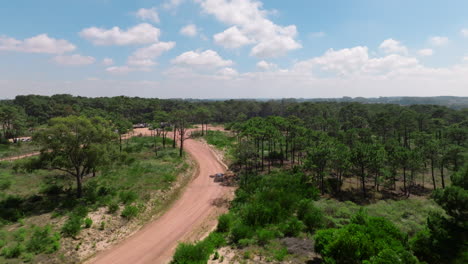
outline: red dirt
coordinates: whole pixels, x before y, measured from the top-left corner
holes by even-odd
[[[188,185],[182,195],[169,210],[158,219],[148,224],[136,233],[112,248],[97,254],[97,256],[88,263],[101,264],[113,263],[111,264],[128,263],[134,264],[141,263],[166,263],[170,261],[178,243],[187,239],[190,234],[196,232],[197,229],[204,228],[203,234],[197,234],[198,238],[202,237],[212,229],[217,222],[212,220],[213,215],[220,210],[215,206],[215,201],[223,199],[232,192],[232,188],[224,187],[215,182],[208,176],[218,173],[225,173],[226,169],[225,165],[221,163],[209,146],[198,141],[190,139],[186,139],[184,143],[184,148],[198,164],[198,169],[194,178]],[[136,129],[135,134],[140,134],[147,135],[147,131],[143,129]]]

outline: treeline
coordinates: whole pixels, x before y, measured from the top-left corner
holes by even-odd
[[[448,124],[459,123],[465,121],[468,114],[468,109],[456,110],[444,106],[430,105],[415,105],[404,107],[397,105],[379,104],[362,104],[355,102],[305,102],[294,99],[287,99],[263,101],[249,100],[229,100],[221,101],[141,98],[135,97],[131,98],[123,96],[115,97],[90,98],[60,94],[61,95],[46,96],[34,95],[18,96],[12,100],[0,101],[0,121],[3,127],[8,127],[13,134],[25,129],[29,129],[38,125],[46,124],[50,118],[74,115],[101,116],[108,118],[121,118],[133,123],[149,123],[155,119],[155,112],[163,111],[169,113],[179,110],[183,110],[193,113],[197,110],[202,109],[208,113],[206,121],[210,122],[223,123],[237,121],[243,121],[253,117],[265,117],[273,115],[285,117],[296,116],[315,127],[324,128],[328,130],[339,125],[348,127],[359,125],[363,126],[378,125],[376,118],[387,118],[383,116],[375,116],[384,109],[388,109],[387,114],[393,115],[405,109],[414,114],[418,124],[418,129],[423,130],[430,129],[430,119],[441,119]],[[344,119],[349,124],[341,124]],[[348,117],[353,115],[357,116],[353,119]],[[342,107],[349,110],[341,111]],[[359,124],[351,124],[357,121]]]
[[[374,105],[348,104],[343,106],[334,114],[323,112],[321,116],[314,114],[284,117],[279,116],[257,117],[241,122],[234,122],[228,127],[236,133],[238,141],[234,167],[248,172],[271,171],[271,167],[298,167],[308,174],[311,182],[315,183],[323,193],[328,192],[339,193],[345,176],[358,176],[361,183],[362,193],[366,196],[366,185],[371,179],[374,190],[384,187],[395,190],[400,179],[403,183],[403,191],[407,196],[417,184],[424,185],[424,180],[431,181],[434,190],[438,187],[445,188],[447,171],[457,171],[466,160],[468,137],[468,115],[444,115],[440,108],[428,106],[410,107],[401,107],[393,105]],[[425,172],[430,172],[430,179],[424,178]],[[418,177],[422,182],[415,182]],[[315,105],[322,107],[331,105]]]

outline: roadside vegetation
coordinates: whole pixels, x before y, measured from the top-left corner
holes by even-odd
[[[217,230],[204,240],[194,244],[180,244],[174,257],[173,263],[202,263],[227,260],[226,250],[235,250],[234,261],[260,263],[265,262],[368,263],[468,263],[467,235],[468,108],[425,104],[418,98],[399,98],[400,104],[388,104],[380,100],[346,99],[331,101],[313,101],[289,99],[264,101],[244,100],[211,101],[197,100],[167,100],[123,97],[103,98],[85,98],[68,95],[40,96],[28,95],[0,102],[0,144],[5,153],[15,153],[15,148],[24,148],[7,142],[24,135],[33,135],[33,144],[42,151],[40,156],[15,162],[0,163],[0,199],[2,226],[0,237],[0,260],[36,261],[50,252],[55,256],[87,248],[86,241],[63,247],[64,242],[79,239],[81,234],[96,230],[105,231],[111,228],[108,219],[96,218],[96,211],[127,222],[138,215],[174,182],[176,174],[184,169],[183,152],[187,129],[198,124],[199,132],[191,135],[204,137],[208,143],[226,152],[233,171],[237,174],[238,188],[229,213],[220,217]],[[131,130],[133,123],[152,127],[153,137],[127,139],[125,135]],[[224,124],[229,133],[206,130],[208,123]],[[32,245],[45,240],[43,249]]]
[[[84,230],[92,229],[96,240],[100,237],[99,233],[105,233],[125,225],[141,214],[152,215],[162,209],[165,203],[170,202],[170,197],[163,196],[177,180],[177,176],[188,169],[188,165],[183,158],[179,157],[178,150],[171,148],[161,149],[156,157],[154,150],[154,143],[163,143],[161,138],[135,137],[128,140],[128,144],[124,144],[123,154],[116,159],[102,167],[95,177],[91,174],[84,177],[83,192],[79,199],[76,195],[76,181],[63,172],[45,169],[30,170],[30,164],[37,164],[38,158],[30,158],[13,162],[0,162],[0,184],[2,189],[0,197],[0,262],[14,263],[43,261],[60,262],[67,257],[67,263],[79,261],[79,257],[68,250],[73,247],[79,252],[80,248],[91,247],[93,245],[80,245],[85,241],[88,233],[82,234]]]

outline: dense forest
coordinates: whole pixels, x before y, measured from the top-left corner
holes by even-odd
[[[315,250],[326,263],[465,263],[468,259],[467,251],[468,195],[468,108],[419,103],[408,105],[404,103],[395,104],[369,100],[308,101],[291,99],[258,101],[254,100],[230,100],[222,101],[131,98],[127,97],[97,98],[74,97],[70,95],[39,96],[30,95],[0,102],[1,142],[6,145],[9,140],[26,135],[34,135],[38,142],[54,152],[41,156],[56,161],[52,154],[61,151],[62,147],[48,140],[44,132],[61,134],[69,122],[81,123],[85,130],[108,131],[99,135],[99,145],[118,138],[111,133],[126,134],[135,123],[149,123],[162,139],[159,144],[165,144],[166,131],[173,131],[183,135],[189,125],[215,123],[224,124],[231,136],[226,144],[231,161],[231,169],[239,175],[238,189],[229,213],[220,217],[217,231],[198,244],[182,244],[175,255],[174,263],[206,263],[208,257],[216,248],[227,244],[241,248],[255,244],[264,247],[277,238],[307,236],[315,241]],[[408,201],[412,196],[434,200],[441,210],[427,215],[425,223],[410,232],[401,228],[394,222],[361,210],[338,224],[333,217],[327,220],[326,212],[319,205],[321,199],[334,199],[366,206],[380,200]],[[103,160],[95,159],[81,174],[88,174],[96,168],[105,168]],[[92,149],[91,155],[105,157],[106,147]],[[83,142],[75,142],[75,149],[82,151]],[[78,197],[82,197],[79,176],[78,181]],[[180,138],[180,152],[182,156],[183,137]],[[440,98],[427,102],[442,102]],[[63,166],[62,160],[56,167]]]

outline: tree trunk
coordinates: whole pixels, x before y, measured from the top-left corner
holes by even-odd
[[[77,198],[81,198],[82,196],[82,180],[81,176],[77,175],[76,177],[77,183]]]
[[[120,154],[122,151],[122,134],[119,133],[119,144]]]
[[[433,185],[434,190],[436,190],[436,183],[435,179],[434,166],[434,161],[435,160],[431,159],[431,173]]]
[[[177,131],[176,130],[176,126],[174,126],[173,137],[173,146],[171,147],[176,148],[176,135]]]
[[[407,194],[406,179],[406,167],[403,167],[403,180],[404,188],[404,192],[405,196]]]
[[[361,180],[363,195],[365,199],[367,197],[365,183],[365,171],[364,166],[361,166]]]
[[[179,156],[182,157],[183,153],[184,136],[185,132],[185,128],[181,128],[180,131],[180,145]]]
[[[441,176],[441,180],[442,188],[445,189],[445,185],[444,172],[444,166],[442,163],[440,168]]]

